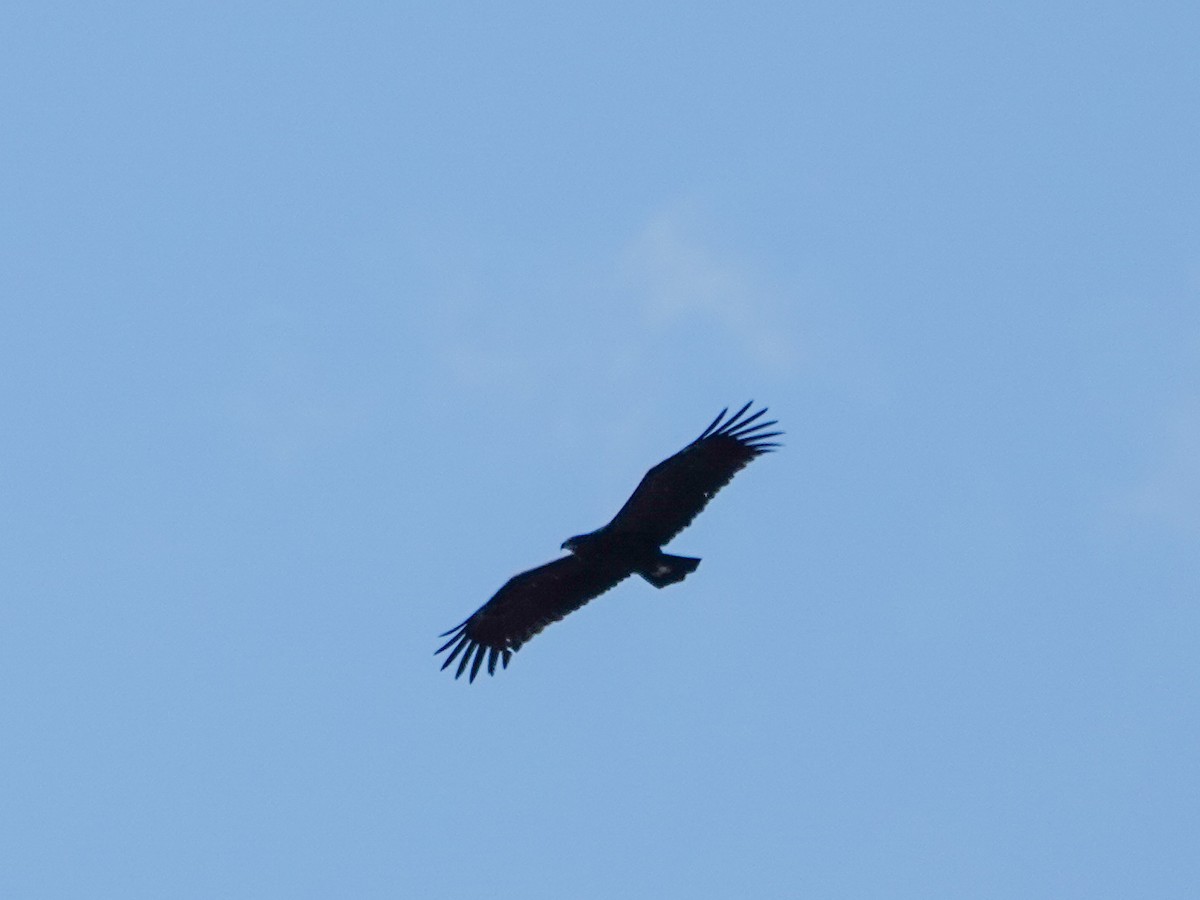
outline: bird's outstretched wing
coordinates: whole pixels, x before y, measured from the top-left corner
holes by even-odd
[[[469,680],[473,682],[486,656],[488,673],[493,675],[498,659],[506,668],[513,652],[548,625],[557,621],[613,587],[632,573],[628,567],[615,568],[600,561],[586,561],[574,555],[569,555],[513,577],[483,606],[464,622],[442,635],[450,639],[434,653],[450,652],[443,664],[443,670],[461,656],[455,676],[459,677],[470,667]]]
[[[698,438],[679,452],[650,469],[633,493],[606,528],[611,530],[642,535],[658,546],[664,545],[687,526],[717,492],[754,458],[780,445],[768,439],[781,435],[782,431],[763,431],[776,424],[775,420],[755,422],[767,412],[766,407],[746,417],[752,401],[726,420],[727,409],[723,410]]]

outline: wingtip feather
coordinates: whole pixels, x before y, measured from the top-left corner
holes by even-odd
[[[778,424],[778,420],[757,421],[768,412],[768,406],[742,418],[753,405],[752,399],[726,419],[727,408],[722,412],[694,443],[698,443],[706,438],[721,437],[729,437],[753,450],[767,445],[763,443],[764,439],[783,435],[782,431],[769,432],[764,430]]]
[[[479,670],[481,664],[484,658],[485,653],[488,648],[483,644],[478,644],[474,656],[469,677],[469,683],[473,683]]]
[[[753,426],[754,422],[767,412],[767,408],[765,407],[749,416],[743,420],[737,423],[736,430],[739,431],[752,430],[763,425]]]
[[[442,666],[443,670],[449,666],[463,649],[471,644],[471,639],[464,634],[459,640],[458,644],[447,657]]]
[[[695,441],[699,441],[709,436],[716,428],[728,411],[728,406],[722,410],[710,424],[700,435]]]
[[[457,625],[453,627],[447,631],[442,633],[437,636],[440,637],[445,637],[462,628],[470,621],[470,616],[468,619],[464,620]]]
[[[736,425],[739,419],[753,404],[753,400],[750,400],[729,419],[722,430],[726,432]]]
[[[471,659],[473,647],[468,646],[467,652],[461,657],[454,679],[458,679],[462,675]]]
[[[453,636],[434,652],[434,655],[438,655],[459,640],[462,635],[462,631],[456,630]],[[439,637],[444,637],[444,635],[439,635]]]

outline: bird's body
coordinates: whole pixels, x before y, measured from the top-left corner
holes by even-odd
[[[595,531],[570,538],[561,545],[571,554],[513,577],[476,613],[446,634],[451,637],[436,653],[451,649],[442,669],[460,657],[456,678],[469,668],[472,682],[486,658],[488,673],[493,674],[498,660],[506,667],[513,652],[541,630],[636,573],[659,589],[682,580],[697,569],[700,559],[663,553],[661,548],[687,526],[724,484],[753,459],[779,445],[768,441],[782,432],[765,432],[775,421],[755,423],[767,410],[763,409],[745,418],[749,403],[725,421],[725,409],[695,441],[648,472],[629,499],[609,523]]]
[[[699,565],[699,559],[664,554],[653,538],[642,533],[624,531],[610,523],[594,532],[569,539],[561,546],[585,562],[599,566],[611,561],[619,561],[620,568],[627,568],[632,574],[638,574],[659,588],[683,579]]]

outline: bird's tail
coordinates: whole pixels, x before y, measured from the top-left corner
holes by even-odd
[[[637,571],[640,576],[657,588],[662,588],[681,581],[689,574],[695,571],[701,560],[697,558],[686,557],[660,553],[656,559],[648,566]]]

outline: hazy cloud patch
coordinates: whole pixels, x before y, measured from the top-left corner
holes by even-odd
[[[755,362],[777,374],[794,371],[801,357],[798,341],[774,308],[779,292],[748,267],[708,247],[686,229],[677,214],[666,213],[650,221],[635,238],[627,251],[623,266],[628,278],[644,291],[644,321],[653,328],[660,328],[691,318],[717,326]]]
[[[1200,396],[1175,416],[1169,426],[1160,451],[1154,464],[1129,494],[1129,504],[1135,513],[1162,521],[1174,527],[1200,531]]]
[[[239,441],[272,468],[287,473],[298,471],[319,457],[356,438],[369,427],[376,410],[376,399],[353,385],[339,372],[330,370],[321,350],[306,345],[303,335],[293,334],[294,326],[283,322],[254,322],[242,367],[232,375],[232,382],[224,398],[225,415]]]

